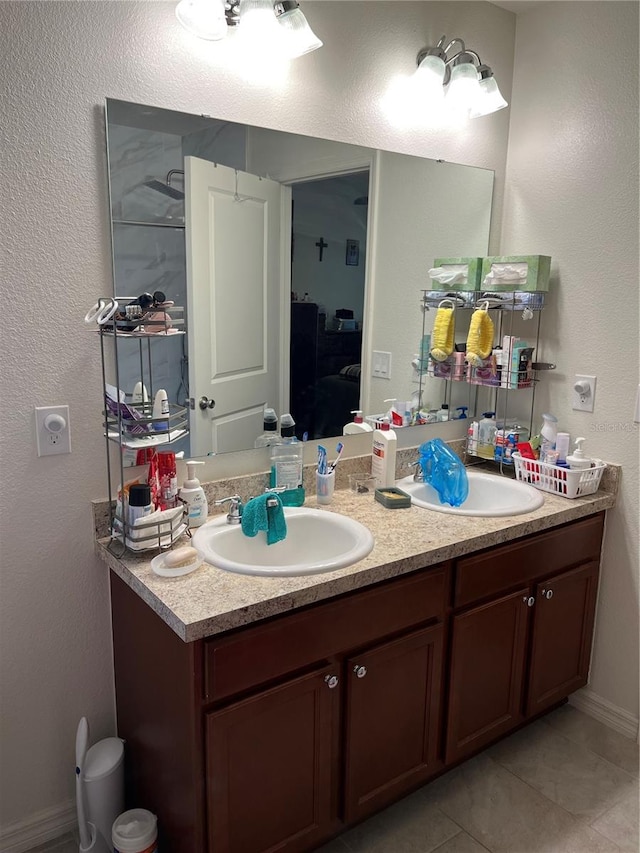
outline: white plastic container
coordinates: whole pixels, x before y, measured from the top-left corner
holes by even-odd
[[[372,468],[371,471],[375,481],[376,488],[392,487],[395,483],[397,437],[395,431],[391,429],[388,422],[383,421],[380,426],[373,431]]]
[[[497,425],[494,412],[485,412],[478,425],[478,434],[477,455],[483,458],[494,460],[495,452],[495,437],[497,429]]]
[[[111,840],[112,826],[115,819],[124,810],[124,742],[118,737],[109,737],[98,742],[89,748],[84,761],[82,774],[88,819],[95,827],[108,847]]]
[[[204,465],[201,461],[190,460],[186,462],[187,468],[188,476],[179,492],[179,497],[188,505],[188,527],[193,528],[198,527],[206,522],[208,514],[208,504],[206,496],[199,480],[195,477],[194,470],[194,465]]]
[[[605,463],[597,462],[593,466],[583,470],[574,470],[563,467],[524,458],[516,451],[511,455],[515,465],[516,479],[529,484],[540,490],[565,497],[571,499],[595,493],[598,489],[602,475],[606,467]]]
[[[354,410],[351,412],[354,416],[353,421],[346,424],[343,429],[343,435],[360,433],[361,432],[372,432],[373,428],[369,423],[364,422],[363,413],[361,410]]]
[[[583,470],[590,469],[592,464],[592,460],[586,456],[582,448],[582,444],[586,439],[583,437],[578,437],[575,442],[575,446],[573,454],[567,456],[566,460],[571,470]]]
[[[112,832],[112,840],[114,853],[157,853],[157,817],[149,811],[144,809],[132,809],[119,815],[113,823]]]

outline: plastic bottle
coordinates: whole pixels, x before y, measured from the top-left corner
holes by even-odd
[[[570,446],[570,434],[565,432],[558,432],[556,436],[556,449],[558,452],[558,462],[566,462]]]
[[[112,841],[114,853],[157,853],[157,819],[154,814],[144,809],[132,809],[119,815],[114,822],[112,829]]]
[[[169,403],[167,393],[165,389],[159,389],[155,395],[152,414],[154,420],[152,425],[154,430],[159,431],[168,431],[169,427],[169,420],[157,420],[169,414]]]
[[[540,434],[540,462],[547,462],[547,452],[555,449],[557,434],[557,418],[551,414],[542,414],[543,422]]]
[[[395,431],[391,429],[388,420],[382,420],[373,432],[372,467],[372,475],[375,480],[376,488],[392,487],[395,483],[397,437]]]
[[[494,445],[497,426],[495,418],[495,412],[485,412],[478,425],[478,442],[477,455],[486,459],[494,460]]]
[[[582,444],[586,439],[583,437],[576,437],[575,446],[573,454],[567,456],[566,460],[571,470],[582,470],[589,469],[592,463],[591,459],[587,457],[582,449]]]
[[[275,410],[271,408],[265,408],[263,418],[263,432],[256,440],[254,444],[255,448],[270,446],[281,443],[282,439],[278,429],[277,416]]]
[[[176,463],[175,452],[158,452],[157,456],[158,460],[159,493],[159,508],[163,510],[173,508],[177,506],[177,492],[178,494]]]
[[[148,403],[149,401],[149,396],[148,391],[145,385],[139,380],[134,387],[131,397],[131,404]]]
[[[449,420],[449,406],[447,403],[443,403],[440,409],[438,410],[437,415],[438,421],[445,422]]]
[[[467,452],[471,455],[478,455],[478,435],[479,425],[477,421],[473,421],[469,426],[467,432]]]
[[[350,413],[354,415],[353,421],[346,424],[343,429],[343,435],[352,434],[363,432],[373,432],[373,427],[369,424],[364,422],[363,413],[361,410],[354,410]]]
[[[208,514],[208,504],[206,496],[199,480],[195,477],[194,470],[196,465],[205,465],[202,461],[190,460],[186,462],[187,468],[188,476],[178,494],[181,499],[187,504],[188,510],[188,528],[198,527],[206,522]]]
[[[284,487],[284,491],[278,493],[284,506],[303,506],[305,498],[305,491],[303,485],[303,466],[304,444],[298,441],[295,435],[295,423],[290,413],[282,414],[280,423],[281,443],[271,446],[271,463],[270,486],[274,488]]]

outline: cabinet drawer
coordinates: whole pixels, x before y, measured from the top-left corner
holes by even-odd
[[[604,518],[601,514],[558,528],[460,559],[457,563],[455,574],[454,607],[461,607],[478,600],[505,592],[512,588],[530,583],[575,565],[593,560],[599,560],[600,555]]]
[[[449,563],[435,569],[418,573],[320,605],[306,611],[279,618],[267,624],[243,630],[231,636],[211,639],[204,643],[204,698],[209,701],[222,699],[337,654],[342,653],[443,615]]]

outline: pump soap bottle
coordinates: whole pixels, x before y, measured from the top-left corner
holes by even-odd
[[[372,432],[373,430],[370,424],[364,422],[363,413],[361,410],[354,410],[350,413],[354,415],[353,421],[346,424],[343,429],[343,435],[352,434],[363,432]]]
[[[271,446],[271,465],[270,484],[271,488],[285,488],[279,494],[283,506],[303,506],[305,498],[305,490],[303,486],[303,466],[304,444],[298,441],[295,435],[295,423],[290,413],[281,415],[280,424],[280,431],[282,438],[282,443]]]
[[[208,504],[206,496],[199,480],[195,476],[194,471],[195,465],[204,465],[203,461],[189,460],[186,462],[188,476],[178,494],[181,499],[187,504],[188,510],[188,528],[198,527],[206,522],[208,514]]]
[[[573,454],[567,456],[566,460],[571,470],[585,470],[591,468],[592,460],[586,456],[582,448],[582,444],[586,439],[583,437],[576,437],[575,446]]]
[[[394,486],[395,480],[397,437],[395,431],[391,429],[388,420],[382,420],[373,432],[372,475],[375,480],[376,489]]]

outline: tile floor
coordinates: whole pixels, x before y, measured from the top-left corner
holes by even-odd
[[[318,853],[498,853],[613,853],[617,851],[639,851],[638,745],[567,704],[541,720],[505,740],[321,848]],[[78,853],[77,842],[68,836],[30,853]]]

